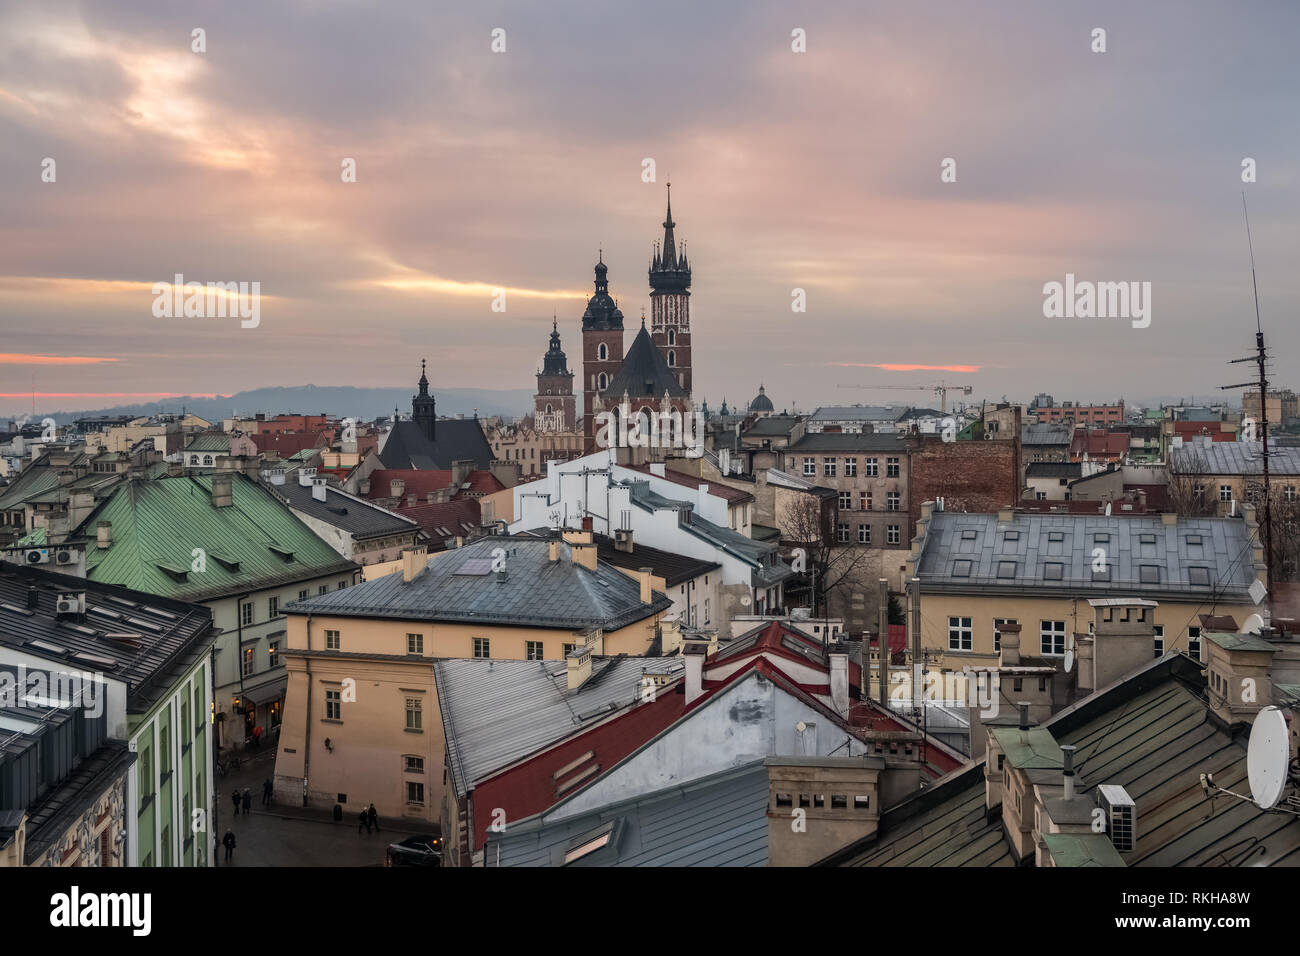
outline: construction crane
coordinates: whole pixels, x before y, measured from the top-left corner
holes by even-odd
[[[935,385],[916,386],[908,385],[877,385],[839,384],[838,388],[871,389],[869,390],[884,389],[920,391],[933,392],[940,400],[941,412],[947,413],[946,403],[948,391],[959,391],[964,395],[972,394],[972,386],[966,385],[949,385],[942,382]]]

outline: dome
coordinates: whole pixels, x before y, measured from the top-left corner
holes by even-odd
[[[760,386],[759,393],[749,404],[749,411],[754,412],[774,412],[774,406],[771,400],[766,396],[764,387]]]

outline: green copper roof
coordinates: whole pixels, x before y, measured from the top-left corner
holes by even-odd
[[[1126,867],[1125,863],[1106,834],[1043,834],[1043,839],[1057,867]]]
[[[998,728],[993,731],[993,735],[1006,756],[1007,762],[1017,769],[1062,769],[1063,761],[1060,746],[1048,730],[1040,727],[1027,730],[1015,728]]]
[[[1278,649],[1269,642],[1255,635],[1234,633],[1212,632],[1205,635],[1207,639],[1225,650],[1232,650],[1255,651],[1273,653]]]
[[[94,511],[68,540],[85,542],[87,578],[181,600],[196,601],[338,573],[354,572],[355,564],[343,558],[315,534],[264,487],[237,472],[232,477],[232,506],[217,508],[211,503],[211,475],[191,475],[127,481]],[[110,547],[98,549],[95,532],[100,521],[112,522]],[[193,552],[201,548],[203,561]]]
[[[47,534],[45,528],[35,528],[16,542],[16,547],[39,547],[47,544]]]

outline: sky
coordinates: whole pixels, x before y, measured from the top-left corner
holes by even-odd
[[[926,390],[842,389],[838,385],[972,385],[972,399],[1142,400],[1157,396],[1222,397],[1217,387],[1251,377],[1225,360],[1249,354],[1255,318],[1241,192],[1248,197],[1263,320],[1279,385],[1297,387],[1300,197],[1300,5],[1288,2],[921,2],[909,4],[664,0],[653,3],[537,2],[0,2],[0,414],[64,410],[281,385],[413,386],[422,356],[437,387],[532,388],[555,314],[571,365],[578,373],[580,320],[600,249],[631,338],[649,301],[646,268],[671,179],[674,217],[693,266],[694,395],[714,405],[749,401],[762,383],[778,409],[857,402],[935,404]],[[1045,317],[1045,283],[1076,281],[1150,283],[1150,319]],[[229,317],[155,316],[155,284],[185,281],[260,283],[257,326]],[[803,289],[807,311],[792,311],[794,290]]]

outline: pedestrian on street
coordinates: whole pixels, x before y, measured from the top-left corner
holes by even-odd
[[[253,734],[253,740],[255,749],[260,749],[260,741],[263,734],[263,727],[259,726],[254,727]]]
[[[368,830],[372,825],[376,833],[379,831],[377,813],[373,803],[371,803],[367,811],[368,825],[367,823]]]
[[[242,801],[243,811],[246,816],[251,813],[251,793],[250,788],[245,787],[242,796]]]
[[[367,811],[364,809],[358,814],[358,833],[360,834],[363,826],[368,834],[370,831],[369,819]]]
[[[222,843],[225,848],[225,862],[231,862],[233,851],[236,846],[236,839],[232,830],[228,828],[223,838]]]
[[[233,788],[231,793],[232,801],[234,805],[234,815],[239,815],[241,799],[240,794],[237,788]]]
[[[273,787],[271,779],[269,777],[264,780],[263,789],[262,802],[264,806],[270,805],[272,799]]]

